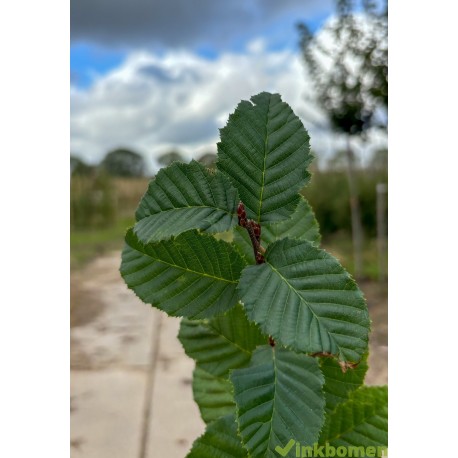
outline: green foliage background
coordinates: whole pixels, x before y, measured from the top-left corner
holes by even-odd
[[[73,175],[71,181],[71,256],[73,265],[78,266],[97,255],[113,249],[121,249],[126,229],[133,224],[135,211],[142,196],[147,188],[149,178],[122,178],[105,175],[101,179],[91,175],[87,176]],[[323,238],[322,245],[337,256],[348,270],[352,272],[353,266],[351,236],[351,220],[347,178],[345,170],[314,170],[309,185],[301,192],[313,207]],[[374,169],[366,168],[358,171],[358,183],[360,194],[360,204],[365,236],[363,255],[364,277],[376,279],[378,274],[376,243],[376,184],[387,182],[387,169]],[[94,192],[105,195],[98,203],[94,202]]]
[[[338,232],[351,233],[350,197],[346,172],[338,170],[329,170],[325,171],[315,171],[312,175],[311,183],[302,192],[313,208],[317,219],[320,225],[320,231],[324,238],[331,236]],[[361,215],[364,232],[366,237],[372,238],[376,236],[376,183],[388,183],[387,170],[373,170],[367,168],[358,170],[356,174],[359,193]]]

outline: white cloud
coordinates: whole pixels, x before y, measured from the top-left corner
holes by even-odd
[[[151,172],[157,167],[152,159],[173,148],[178,148],[189,159],[208,151],[215,151],[219,135],[218,128],[224,127],[228,116],[242,99],[247,99],[261,91],[278,92],[302,119],[311,136],[313,149],[319,152],[322,159],[339,144],[328,130],[317,108],[305,98],[312,90],[299,54],[288,50],[273,52],[266,51],[262,41],[257,40],[248,45],[246,53],[224,53],[214,60],[207,60],[187,51],[171,51],[161,55],[144,52],[132,53],[119,68],[97,79],[91,87],[85,89],[71,88],[71,147],[73,153],[92,163],[100,161],[109,150],[122,146],[129,147],[143,154]]]

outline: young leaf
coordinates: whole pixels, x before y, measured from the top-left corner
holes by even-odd
[[[387,387],[364,386],[360,388],[352,393],[349,399],[345,403],[338,405],[336,409],[327,420],[320,437],[319,443],[323,444],[327,442],[335,447],[352,445],[365,447],[372,446],[388,446],[388,404],[387,406],[388,396]]]
[[[263,227],[262,241],[265,241],[269,244],[279,239],[287,237],[293,239],[306,240],[318,246],[322,237],[319,232],[319,226],[314,213],[311,207],[302,195],[299,204],[290,219],[281,222],[268,224]]]
[[[335,258],[323,250],[313,246],[310,242],[285,238],[271,244],[267,250],[264,264],[248,266],[243,270],[238,289],[249,318],[259,324],[263,332],[272,336],[281,344],[295,350],[311,353],[329,353],[338,357],[340,361],[358,362],[367,349],[370,322],[364,297],[354,281]]]
[[[275,451],[276,446],[283,447],[293,439],[307,445],[312,445],[317,442],[324,419],[324,407],[325,403],[322,388],[324,382],[317,359],[278,347],[264,346],[256,350],[248,367],[234,370],[231,375],[231,380],[234,386],[234,395],[237,408],[237,419],[242,440],[250,455],[257,458],[278,456]]]
[[[249,458],[246,450],[242,447],[241,440],[237,432],[237,425],[234,413],[223,417],[215,421],[208,425],[204,434],[194,442],[193,446],[186,458]]]
[[[287,220],[281,222],[266,224],[262,225],[261,241],[262,247],[267,248],[272,242],[286,237],[301,240],[306,240],[318,246],[321,238],[319,231],[319,226],[313,211],[307,201],[302,197],[296,210],[292,216]],[[252,244],[249,236],[247,230],[237,225],[234,231],[234,242],[237,247],[245,257],[249,263],[255,263]]]
[[[174,239],[160,242],[145,244],[140,241],[131,228],[126,235],[126,244],[122,253],[121,274],[129,288],[133,290],[142,301],[153,305],[171,315],[199,319],[226,312],[238,302],[236,287],[241,271],[245,264],[240,255],[230,244],[193,231],[185,232]]]
[[[218,377],[207,372],[197,366],[194,371],[193,376],[193,391],[194,399],[200,409],[201,417],[207,424],[219,418],[228,414],[235,413],[235,404],[232,392],[232,386],[228,378]]]
[[[178,337],[187,355],[194,359],[201,368],[214,375],[221,377],[228,376],[229,370],[248,363],[256,346],[267,343],[268,338],[263,336],[255,324],[248,321],[242,307],[238,305],[224,315],[215,317],[209,320],[197,321],[182,320]]]
[[[243,101],[238,105],[234,113],[230,115],[227,125],[220,132],[221,140],[218,144],[218,153],[217,168],[227,174],[239,192],[241,199],[245,205],[248,217],[262,223],[286,219],[293,213],[300,199],[298,192],[309,180],[310,176],[307,167],[312,159],[309,149],[309,136],[302,123],[292,110],[289,105],[282,101],[280,95],[263,92],[251,98],[251,102]]]
[[[231,229],[237,222],[236,208],[239,200],[237,191],[223,174],[211,172],[198,162],[193,161],[189,164],[174,163],[168,167],[159,171],[155,179],[151,181],[147,191],[143,197],[136,212],[137,223],[134,227],[134,232],[140,240],[144,243],[166,239],[192,229],[200,229],[209,232],[222,232]]]
[[[351,393],[357,389],[363,384],[364,378],[368,368],[367,361],[367,353],[366,353],[357,367],[343,372],[337,361],[327,358],[323,358],[320,365],[321,370],[325,378],[325,383],[323,389],[326,400],[326,411],[329,412],[333,411],[338,405],[347,400]]]

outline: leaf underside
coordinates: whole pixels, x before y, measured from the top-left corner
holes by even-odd
[[[194,399],[198,406],[203,420],[207,424],[223,416],[235,413],[235,404],[232,393],[232,386],[228,378],[218,377],[207,372],[197,366],[194,371],[193,376],[193,391]]]
[[[287,237],[292,239],[307,240],[318,247],[321,239],[319,231],[319,226],[313,211],[307,201],[302,196],[299,204],[291,217],[287,220],[275,223],[270,223],[262,225],[261,244],[265,249],[274,241]],[[249,263],[253,264],[255,261],[252,244],[249,236],[247,230],[237,225],[234,231],[234,243]]]
[[[248,367],[234,370],[231,375],[237,409],[237,421],[244,446],[253,458],[268,457],[276,457],[275,447],[286,445],[292,438],[306,445],[311,445],[317,442],[324,419],[324,399],[322,388],[324,381],[316,358],[277,347],[263,346],[256,350]]]
[[[182,320],[178,337],[187,355],[194,359],[199,367],[212,374],[219,377],[224,377],[228,375],[230,369],[236,368],[248,363],[256,346],[267,343],[268,338],[261,333],[256,325],[248,321],[242,307],[238,305],[222,316],[218,316],[208,320],[198,321]]]
[[[219,241],[210,236],[191,231],[183,233],[173,239],[147,244],[142,243],[131,229],[126,233],[126,244],[122,253],[121,274],[127,284],[143,302],[151,304],[173,316],[183,316],[197,319],[209,317],[225,312],[234,306],[238,300],[236,289],[237,282],[245,262],[235,249],[229,244],[223,241]]]
[[[208,425],[204,434],[194,442],[193,446],[186,458],[247,458],[248,454],[242,446],[240,438],[237,434],[237,426],[234,413],[223,417],[213,422]]]
[[[327,420],[320,437],[319,442],[323,444],[327,442],[335,447],[342,446],[360,446],[364,447],[373,446],[388,446],[388,392],[386,386],[364,386],[353,392],[345,403],[340,404]]]
[[[314,246],[309,242],[285,238],[271,244],[266,253],[264,264],[247,266],[243,271],[238,288],[241,300],[250,319],[259,324],[262,331],[272,336],[281,344],[295,350],[310,353],[329,353],[336,356],[341,361],[358,362],[366,351],[370,324],[368,312],[364,297],[354,281],[335,258],[326,252]]]
[[[239,200],[237,192],[227,177],[218,172],[211,172],[201,164],[195,161],[187,164],[177,162],[159,171],[155,179],[151,181],[147,191],[143,197],[136,212],[137,223],[134,227],[134,232],[143,243],[164,240],[192,229],[198,229],[210,232],[221,232],[229,230],[237,223],[236,209]]]
[[[298,192],[309,180],[310,176],[307,168],[312,159],[309,142],[309,136],[302,123],[287,103],[282,101],[280,95],[263,92],[251,98],[251,101],[242,101],[230,116],[227,124],[220,132],[221,140],[218,144],[217,168],[227,174],[239,192],[240,198],[244,202],[248,217],[262,223],[287,219],[294,211],[300,199]]]

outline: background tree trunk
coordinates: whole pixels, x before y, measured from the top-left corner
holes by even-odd
[[[347,155],[347,174],[349,187],[350,201],[352,232],[353,255],[354,261],[354,275],[356,279],[360,279],[362,276],[362,269],[363,265],[362,260],[363,231],[362,227],[360,210],[358,193],[358,189],[354,166],[354,154],[351,145],[350,135],[347,139],[346,157]]]

